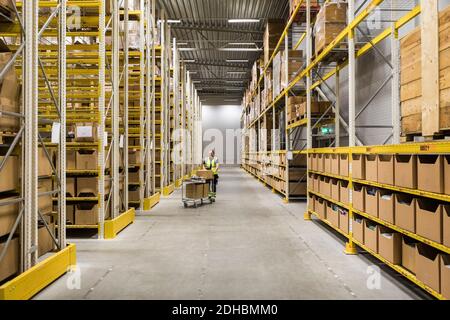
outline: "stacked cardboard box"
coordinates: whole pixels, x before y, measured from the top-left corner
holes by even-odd
[[[267,24],[265,29],[263,45],[264,45],[264,65],[267,66],[269,61],[284,30],[285,26],[284,21],[280,20],[269,20]]]
[[[285,51],[281,51],[282,57],[283,57],[282,61],[281,70],[281,88],[284,89],[291,83],[301,70],[303,66],[304,62],[303,56],[303,52],[299,50],[289,50],[288,54],[287,67],[286,66],[286,60],[284,59]],[[286,71],[289,73],[286,75]]]
[[[0,81],[0,132],[16,132],[19,128],[19,124],[20,122],[18,117],[2,114],[2,111],[16,113],[20,113],[20,86],[18,82],[18,78],[14,67],[10,67],[3,77]],[[0,70],[3,70],[6,65],[11,59],[13,55],[7,45],[0,39]]]
[[[329,2],[323,5],[317,16],[316,23],[314,28],[315,38],[315,51],[316,55],[320,54],[322,50],[326,47],[338,36],[341,31],[345,29],[346,25],[347,17],[347,6],[346,2]]]
[[[402,134],[404,135],[416,133],[422,133],[422,116],[424,112],[422,109],[422,63],[421,29],[419,27],[406,36],[401,41],[400,49],[401,61],[401,92]],[[440,13],[439,18],[439,70],[440,78],[439,83],[440,95],[439,130],[450,130],[450,81],[447,80],[450,69],[450,61],[448,58],[450,55],[449,41],[450,37],[450,6]],[[435,81],[431,78],[430,81]]]

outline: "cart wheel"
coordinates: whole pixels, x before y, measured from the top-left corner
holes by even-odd
[[[184,208],[187,208],[188,207],[187,203],[184,203]]]
[[[211,200],[213,204],[215,202],[215,198],[213,198]]]

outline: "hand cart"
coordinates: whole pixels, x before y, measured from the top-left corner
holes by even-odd
[[[203,205],[208,203],[211,204],[215,202],[215,194],[212,193],[211,183],[207,180],[200,178],[193,177],[193,178],[184,181],[182,185],[182,201],[185,208],[187,208],[190,206],[196,208]],[[207,185],[208,191],[207,193],[202,192],[201,196],[197,197],[190,194],[187,194],[188,185],[196,185],[196,188],[201,185],[203,187]]]

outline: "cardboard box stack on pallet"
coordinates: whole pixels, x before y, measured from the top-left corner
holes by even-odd
[[[428,125],[429,121],[424,122],[422,117],[430,115],[426,111],[426,106],[422,100],[422,83],[423,79],[422,60],[422,49],[421,28],[418,27],[402,39],[400,43],[401,69],[401,93],[402,135],[404,136],[416,134],[420,135],[430,130],[422,125]],[[450,6],[449,6],[439,14],[439,81],[439,115],[439,130],[442,131],[450,130],[450,82],[447,75],[450,74],[450,39]],[[429,79],[431,83],[435,79]],[[430,135],[440,132],[434,132]]]
[[[318,14],[314,28],[315,42],[315,52],[316,56],[320,54],[323,50],[325,48],[338,36],[340,32],[346,28],[347,14],[347,3],[343,1],[336,1],[334,2],[329,2],[323,5]]]
[[[264,65],[267,66],[272,55],[280,39],[285,27],[284,21],[280,20],[269,20],[266,25],[263,42],[264,48]]]
[[[391,263],[402,267],[416,275],[417,279],[445,297],[450,298],[448,282],[450,264],[449,255],[381,224],[358,213],[359,212],[401,229],[450,248],[450,203],[436,200],[431,197],[420,197],[406,192],[394,191],[388,186],[450,195],[450,156],[445,155],[389,154],[353,154],[351,159],[353,171],[354,186],[352,192],[352,207],[357,210],[352,222],[354,239],[359,242]],[[347,154],[309,154],[308,159],[308,167],[319,174],[309,173],[310,190],[338,202],[349,205],[348,182],[344,178],[348,176],[349,163]],[[342,211],[346,210],[318,196],[310,195],[310,208],[336,227],[342,229],[340,224],[336,225],[334,207]],[[381,188],[371,186],[370,183],[378,183],[387,187]],[[337,179],[319,173],[338,176]]]
[[[307,112],[307,106],[306,97],[302,96],[292,96],[288,98],[288,106],[287,113],[288,123],[291,124],[302,119],[306,118]],[[325,101],[311,101],[311,115],[317,117],[321,116],[328,111],[328,116],[333,114],[329,107],[331,106],[331,102]]]
[[[275,99],[288,85],[295,77],[301,69],[304,63],[303,58],[303,52],[298,50],[289,50],[288,55],[288,65],[286,69],[285,51],[284,50],[280,50],[275,57],[273,61],[273,99]],[[288,75],[286,75],[286,71],[287,69]],[[286,82],[286,77],[288,79]]]

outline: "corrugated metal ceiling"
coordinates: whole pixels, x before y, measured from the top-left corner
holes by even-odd
[[[189,51],[181,51],[182,59],[195,61],[188,64],[188,70],[196,71],[193,77],[197,82],[196,86],[201,89],[200,94],[204,97],[212,95],[242,97],[242,93],[237,90],[246,86],[251,75],[250,70],[253,63],[263,52],[229,51],[222,51],[221,48],[243,48],[256,47],[251,45],[238,45],[232,43],[255,43],[258,48],[262,48],[264,26],[268,19],[274,19],[287,18],[289,9],[289,0],[160,0],[158,4],[159,10],[164,10],[168,19],[181,20],[181,23],[172,24],[172,36],[176,38],[180,48]],[[260,19],[260,23],[229,23],[227,19]],[[227,62],[227,60],[248,60],[248,63]],[[234,71],[247,71],[247,74],[229,74]],[[236,80],[244,80],[244,82],[232,82]]]

